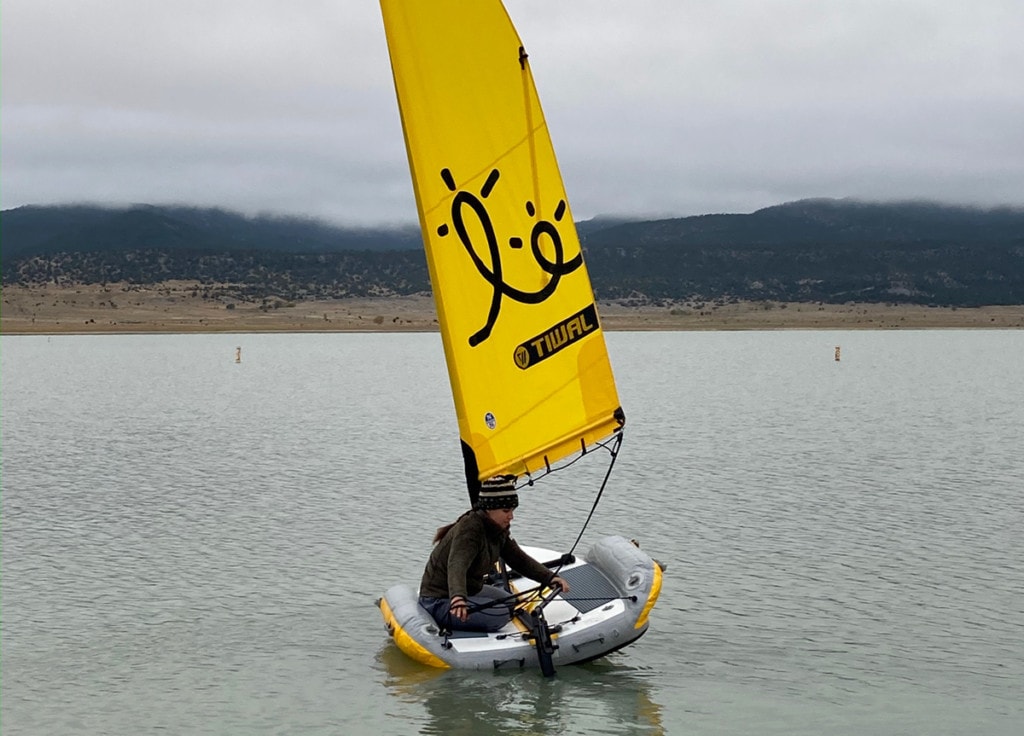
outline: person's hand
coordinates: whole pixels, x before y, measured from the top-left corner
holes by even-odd
[[[569,584],[564,579],[559,576],[554,576],[549,583],[549,587],[554,588],[560,588],[563,593],[569,592],[570,588]]]
[[[451,600],[450,613],[461,622],[465,622],[469,616],[467,600],[461,596],[453,596]]]

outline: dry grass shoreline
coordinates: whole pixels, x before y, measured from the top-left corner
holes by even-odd
[[[194,283],[176,282],[148,288],[122,284],[21,287],[3,287],[0,311],[0,333],[6,335],[29,334],[193,333],[208,332],[425,332],[437,330],[436,312],[430,296],[352,298],[288,303],[275,299],[263,304],[237,302],[230,309],[224,301],[201,298]],[[1024,329],[1024,305],[997,307],[961,308],[854,303],[840,305],[760,302],[696,306],[683,304],[634,306],[613,302],[600,302],[599,308],[604,329],[615,331],[674,330],[881,329]]]

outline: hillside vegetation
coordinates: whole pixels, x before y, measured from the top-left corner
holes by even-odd
[[[598,298],[636,304],[683,301],[694,305],[764,300],[833,303],[862,302],[967,306],[1024,304],[1024,209],[986,210],[921,203],[875,204],[844,200],[805,200],[744,214],[712,215],[650,221],[594,220],[578,224],[588,266]],[[413,229],[346,229],[304,219],[251,218],[217,209],[141,206],[124,209],[70,206],[66,207],[26,207],[4,211],[0,220],[0,254],[3,285],[128,283],[147,286],[172,281],[195,281],[204,285],[205,298],[257,301],[270,299],[301,300],[428,293],[430,284],[418,232]]]

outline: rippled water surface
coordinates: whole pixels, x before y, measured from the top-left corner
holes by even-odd
[[[669,569],[649,634],[625,651],[545,680],[536,673],[437,672],[409,662],[386,637],[374,600],[393,581],[418,581],[433,530],[464,510],[455,422],[438,336],[376,334],[2,337],[2,722],[4,734],[681,734],[1019,734],[1024,720],[1024,432],[1024,332],[611,333],[608,338],[627,421],[626,441],[608,489],[580,546],[608,532],[634,537]],[[603,459],[591,458],[525,493],[514,527],[519,542],[567,549],[575,541],[604,471]]]

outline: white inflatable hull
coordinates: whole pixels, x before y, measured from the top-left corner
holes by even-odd
[[[631,542],[617,536],[603,538],[585,556],[561,567],[558,574],[568,581],[571,589],[568,594],[557,596],[543,609],[554,648],[550,658],[553,667],[590,661],[630,644],[645,633],[649,625],[648,616],[660,592],[662,577],[662,567]],[[417,591],[409,585],[400,584],[389,588],[378,602],[388,631],[403,652],[426,665],[443,668],[490,669],[538,667],[540,661],[534,636],[522,621],[514,620],[499,631],[490,634],[462,632],[446,635],[432,618],[418,603]],[[531,556],[541,561],[559,557],[558,553],[539,548],[523,547]],[[517,590],[536,588],[537,582],[521,578],[513,582]]]

